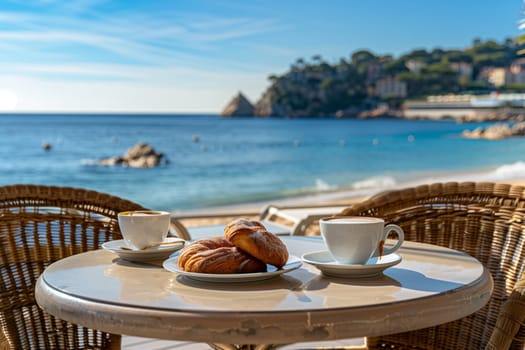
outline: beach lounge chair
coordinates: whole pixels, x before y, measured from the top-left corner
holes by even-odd
[[[259,213],[255,212],[233,212],[209,214],[175,215],[171,216],[172,225],[175,229],[175,234],[180,237],[186,239],[195,239],[213,236],[222,235],[225,224],[230,220],[242,217],[246,217],[258,220],[271,232],[278,235],[304,235],[309,226],[317,222],[320,218],[333,215],[348,207],[348,205],[315,205],[293,206],[285,206],[267,205]],[[190,226],[182,224],[184,220],[194,220],[203,219],[218,221],[222,223]]]
[[[317,222],[321,218],[333,215],[340,212],[344,209],[348,207],[348,205],[320,205],[298,206],[282,206],[268,205],[262,210],[260,215],[261,219],[267,222],[275,222],[280,220],[291,224],[291,235],[304,235],[309,226]]]
[[[201,238],[223,235],[225,225],[230,221],[237,218],[250,218],[259,219],[258,213],[254,212],[233,212],[229,213],[204,214],[182,215],[172,215],[171,220],[172,226],[176,232],[171,232],[181,238],[188,240],[193,240]],[[290,235],[292,231],[291,227],[278,223],[265,220],[261,220],[261,223],[265,226],[268,231],[278,235]],[[199,221],[205,219],[208,221],[215,221],[220,223],[190,226],[183,223],[186,220],[195,220]]]
[[[121,238],[116,214],[121,211],[146,209],[137,204],[111,195],[83,189],[62,187],[25,185],[0,186],[0,323],[1,327],[0,348],[23,349],[120,349],[121,336],[109,334],[66,322],[49,315],[36,304],[34,293],[35,284],[39,276],[49,264],[67,256],[99,248],[106,241]]]
[[[382,193],[344,210],[339,216],[371,216],[384,218],[387,223],[393,223],[403,227],[405,240],[410,240],[440,245],[463,251],[477,258],[492,274],[494,281],[494,292],[488,304],[478,312],[462,319],[435,327],[399,334],[371,338],[367,339],[368,347],[372,349],[485,349],[490,350],[523,349],[525,340],[525,277],[523,273],[525,266],[525,187],[502,184],[466,182],[462,183],[438,183]]]

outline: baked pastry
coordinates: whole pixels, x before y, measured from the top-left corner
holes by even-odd
[[[213,238],[200,239],[189,244],[180,251],[178,259],[178,265],[180,269],[189,272],[223,274],[242,273],[265,272],[267,267],[265,263],[247,254],[235,246],[229,241],[223,237],[211,237]]]
[[[273,265],[279,268],[285,265],[288,259],[288,252],[284,243],[275,235],[267,231],[265,227],[261,223],[257,221],[243,219],[239,219],[227,224],[224,230],[226,238],[237,247],[243,251],[264,262],[264,263]]]

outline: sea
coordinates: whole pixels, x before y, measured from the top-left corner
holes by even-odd
[[[79,187],[105,192],[131,200],[152,209],[180,212],[234,206],[240,208],[260,203],[270,203],[292,198],[309,198],[310,202],[340,195],[369,195],[387,189],[439,181],[501,181],[525,178],[525,138],[514,138],[496,141],[461,138],[461,131],[489,125],[485,123],[461,124],[451,120],[426,120],[374,119],[367,120],[324,118],[298,119],[248,118],[222,118],[217,115],[78,114],[4,114],[0,116],[0,185],[21,184],[40,184]],[[104,158],[122,155],[139,141],[147,143],[166,156],[169,162],[155,168],[132,168],[117,166],[102,166],[97,163]],[[45,144],[52,146],[48,151],[43,148]]]

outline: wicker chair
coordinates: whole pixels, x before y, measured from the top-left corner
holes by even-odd
[[[494,280],[494,292],[488,304],[478,312],[465,318],[435,327],[420,330],[368,339],[368,349],[467,349],[478,350],[483,348],[492,350],[523,349],[525,337],[524,325],[525,317],[525,277],[523,273],[525,262],[525,187],[502,184],[465,182],[466,183],[438,183],[400,190],[382,193],[344,210],[339,216],[372,216],[384,218],[386,222],[398,224],[404,229],[405,239],[444,246],[463,251],[477,258],[490,270]]]
[[[0,186],[0,324],[3,335],[1,348],[24,349],[120,349],[120,336],[89,329],[60,320],[48,314],[38,307],[35,301],[34,288],[36,280],[46,267],[56,260],[75,254],[99,248],[103,242],[121,238],[116,214],[121,211],[144,209],[138,204],[110,195],[83,189],[60,187],[25,185]]]

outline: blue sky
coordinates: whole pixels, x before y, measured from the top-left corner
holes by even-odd
[[[298,57],[309,59],[318,53],[329,62],[335,62],[359,49],[368,49],[378,54],[392,54],[396,57],[415,48],[463,48],[471,44],[474,38],[501,40],[521,34],[519,23],[523,17],[524,3],[520,0],[397,0],[268,0],[264,1],[198,0],[3,0],[0,4],[0,111],[137,112],[219,113],[233,95],[242,90],[254,103],[269,85],[267,78],[270,74],[283,74]]]

